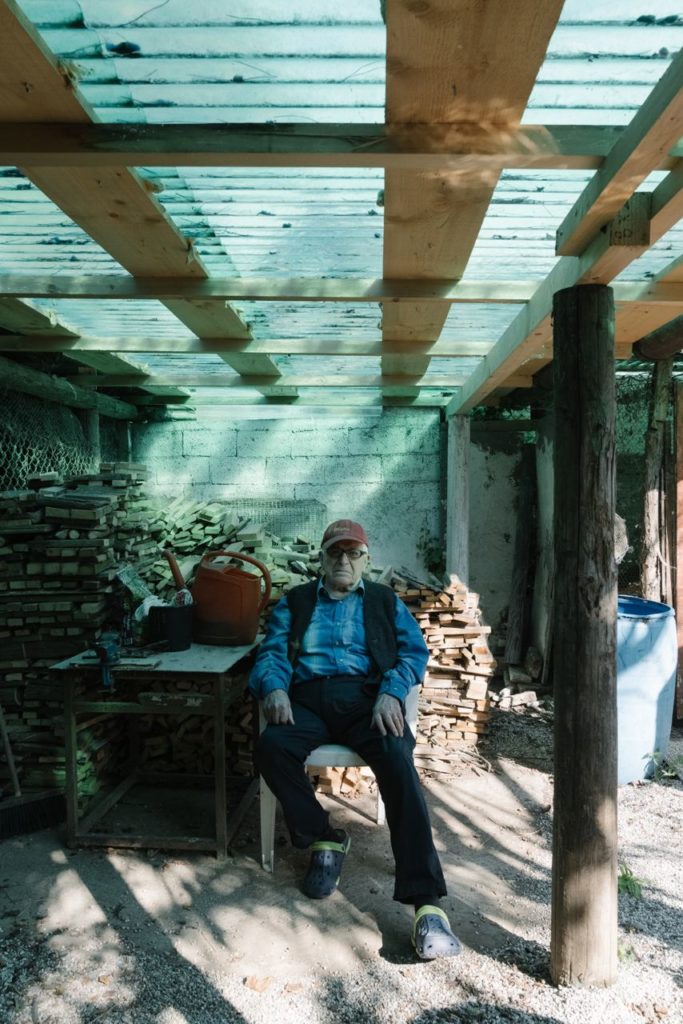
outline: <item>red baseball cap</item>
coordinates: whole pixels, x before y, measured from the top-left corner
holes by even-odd
[[[346,541],[351,541],[369,548],[369,544],[366,532],[361,525],[349,519],[340,519],[330,524],[325,531],[321,543],[321,549],[324,551],[335,543]]]

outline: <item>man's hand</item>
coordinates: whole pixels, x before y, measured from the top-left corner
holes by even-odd
[[[404,727],[404,720],[400,700],[388,694],[380,694],[373,707],[372,726],[378,729],[382,736],[386,736],[388,732],[395,736],[399,737],[403,735]]]
[[[263,702],[263,709],[266,720],[269,724],[294,724],[290,700],[286,691],[281,689],[275,689],[266,696]]]

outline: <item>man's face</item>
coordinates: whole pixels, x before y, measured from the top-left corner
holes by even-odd
[[[352,541],[340,541],[333,544],[321,554],[321,560],[327,584],[336,591],[348,591],[354,588],[360,579],[366,567],[368,559],[368,553],[364,546]]]

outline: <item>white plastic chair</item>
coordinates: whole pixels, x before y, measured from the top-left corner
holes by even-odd
[[[261,861],[264,869],[272,873],[274,869],[274,848],[275,820],[277,801],[274,795],[262,777],[260,781],[260,811]],[[306,760],[306,766],[315,767],[342,767],[363,766],[367,763],[348,746],[337,744],[324,744],[314,749]],[[406,721],[414,736],[417,730],[419,686],[414,686],[409,692],[405,701]],[[385,809],[378,787],[376,819],[378,826],[385,823]],[[260,708],[260,730],[262,731],[266,724],[261,705]]]

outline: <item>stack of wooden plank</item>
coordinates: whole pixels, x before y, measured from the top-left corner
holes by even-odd
[[[477,594],[471,591],[457,577],[452,576],[449,584],[442,588],[432,585],[416,585],[399,574],[392,573],[392,586],[411,610],[421,629],[430,654],[419,703],[420,712],[414,762],[422,769],[439,773],[450,773],[461,759],[463,749],[475,745],[488,728],[491,704],[489,688],[498,667],[487,643],[491,628],[482,623]]]
[[[171,716],[153,714],[139,716],[138,723],[141,739],[142,763],[148,771],[157,773],[180,772],[190,774],[210,775],[213,771],[214,755],[213,720],[211,716],[190,712]],[[249,775],[253,774],[252,711],[252,699],[246,692],[248,677],[245,672],[231,676],[231,687],[243,694],[241,700],[232,705],[226,719],[226,763],[230,775]],[[137,698],[153,711],[157,693],[166,704],[172,694],[180,700],[191,689],[193,707],[198,696],[204,694],[208,700],[212,699],[213,689],[211,683],[185,683],[181,680],[169,681],[160,680],[150,685],[148,690]]]
[[[351,800],[374,789],[375,785],[373,772],[366,766],[358,767],[354,766],[346,767],[335,766],[309,768],[309,774],[316,784],[317,790],[328,795],[341,796]]]

